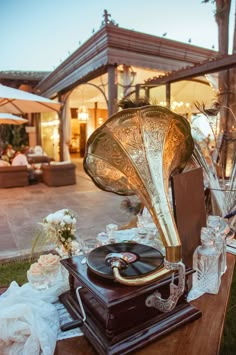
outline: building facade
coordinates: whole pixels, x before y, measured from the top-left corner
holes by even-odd
[[[95,33],[52,72],[48,73],[34,85],[33,90],[36,94],[60,101],[62,105],[62,110],[59,115],[55,114],[42,114],[40,120],[36,120],[38,127],[36,131],[38,143],[42,144],[47,153],[61,160],[68,159],[68,150],[72,153],[77,153],[83,156],[88,136],[110,116],[119,110],[119,102],[126,97],[138,98],[146,96],[151,104],[165,105],[182,114],[190,115],[194,108],[194,102],[204,98],[208,101],[212,100],[215,94],[210,81],[203,76],[196,78],[194,82],[188,81],[177,83],[175,88],[170,92],[166,85],[151,86],[147,84],[151,79],[162,77],[186,67],[195,65],[216,57],[217,52],[187,44],[119,27],[114,21],[109,21],[109,16],[105,10],[101,28]]]

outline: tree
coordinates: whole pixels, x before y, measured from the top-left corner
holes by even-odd
[[[221,152],[221,163],[224,169],[226,175],[229,175],[227,171],[232,170],[232,166],[234,158],[233,153],[231,150],[231,134],[232,126],[235,126],[236,98],[236,69],[233,68],[219,73],[219,93],[218,100],[221,106],[220,115],[220,129],[224,134],[224,139]],[[231,6],[231,0],[204,0],[203,3],[215,3],[216,7],[215,14],[215,18],[218,28],[218,37],[219,55],[229,55],[229,22]],[[234,23],[233,50],[234,55],[236,52],[236,34],[235,25]]]

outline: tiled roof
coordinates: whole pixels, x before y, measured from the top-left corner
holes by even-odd
[[[4,79],[27,80],[35,80],[40,81],[50,73],[49,71],[16,71],[11,70],[7,71],[0,71],[0,79]]]

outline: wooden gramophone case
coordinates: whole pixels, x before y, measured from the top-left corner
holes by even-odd
[[[192,270],[188,269],[186,273],[186,291],[179,300],[177,305],[173,311],[167,313],[163,313],[153,308],[149,308],[145,306],[145,301],[148,296],[156,291],[160,291],[163,296],[167,297],[169,292],[170,276],[164,279],[145,286],[125,286],[113,281],[102,278],[98,276],[89,270],[86,264],[82,264],[83,257],[78,256],[62,260],[63,266],[69,271],[70,277],[70,290],[60,296],[60,299],[74,319],[82,318],[81,309],[77,299],[75,291],[78,286],[82,287],[79,291],[84,309],[87,317],[81,328],[84,334],[99,354],[126,354],[137,349],[162,336],[184,324],[200,317],[201,313],[186,301],[186,297],[191,281]]]
[[[87,318],[82,327],[84,334],[99,354],[127,354],[159,338],[181,326],[200,317],[202,313],[186,301],[187,294],[191,287],[193,271],[191,267],[193,250],[199,245],[200,228],[206,224],[202,169],[198,168],[175,177],[172,182],[175,204],[175,215],[183,246],[183,261],[187,267],[186,274],[185,291],[174,310],[168,313],[162,313],[155,309],[145,307],[145,301],[148,295],[158,290],[166,298],[169,292],[170,276],[146,286],[132,287],[125,286],[111,280],[101,278],[88,269],[87,265],[81,263],[84,257],[78,256],[62,260],[62,264],[69,271],[70,290],[62,295],[60,299],[74,319],[82,318],[81,310],[75,292],[77,286],[82,286],[80,293]]]

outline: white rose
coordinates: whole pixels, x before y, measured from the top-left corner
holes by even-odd
[[[48,215],[45,219],[47,223],[52,223],[54,218],[54,216],[55,215],[52,214]]]
[[[53,217],[53,223],[57,224],[60,223],[63,218],[63,215],[60,213],[55,213]]]
[[[38,264],[42,267],[47,266],[54,266],[59,265],[60,259],[60,257],[51,253],[48,254],[42,255],[41,255],[38,260]]]
[[[63,215],[68,212],[68,209],[63,209],[56,212],[60,214]]]
[[[65,215],[63,219],[63,222],[67,224],[71,224],[72,223],[72,219],[71,216],[67,215]]]

